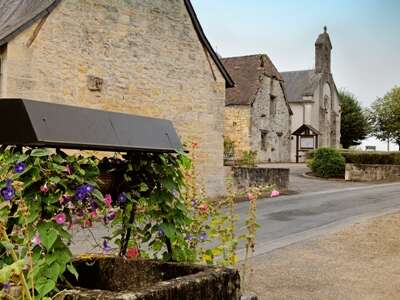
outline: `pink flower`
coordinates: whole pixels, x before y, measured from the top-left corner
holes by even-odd
[[[198,209],[199,209],[201,213],[208,213],[209,209],[208,204],[205,203],[200,205],[199,204]]]
[[[56,223],[62,225],[60,224],[64,224],[66,220],[66,215],[64,213],[60,213],[56,215],[55,218]]]
[[[88,228],[86,227],[92,227],[93,223],[91,220],[85,220],[84,223],[84,227]]]
[[[94,218],[98,217],[97,216],[97,212],[98,211],[94,210],[90,212],[90,215]]]
[[[139,257],[140,253],[140,250],[138,248],[134,247],[130,248],[128,248],[127,251],[127,257],[130,258],[135,258]]]
[[[249,193],[251,192],[247,193],[247,197],[248,201],[252,201],[255,200],[256,197],[251,193]]]
[[[280,192],[276,190],[273,190],[271,193],[271,197],[276,197],[280,196]]]
[[[68,165],[65,167],[65,171],[68,175],[72,175],[72,169],[70,165]]]
[[[31,241],[34,246],[35,248],[35,246],[39,246],[41,243],[41,241],[39,233],[36,233],[32,240],[33,241]]]
[[[40,187],[40,191],[43,193],[47,193],[49,190],[48,186],[47,188],[47,183],[45,184],[44,185]]]
[[[112,198],[110,194],[106,194],[104,198],[104,201],[107,207],[111,207],[112,203]]]

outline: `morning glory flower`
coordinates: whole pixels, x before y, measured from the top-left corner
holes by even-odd
[[[102,244],[102,249],[106,252],[110,251],[111,249],[110,245],[109,245],[107,240],[104,240]]]
[[[1,192],[1,196],[7,201],[11,201],[15,196],[15,191],[13,187],[11,186],[7,186],[7,187],[2,189]]]
[[[126,193],[121,193],[120,195],[119,193],[118,199],[118,203],[121,205],[125,204],[127,200],[127,198],[125,194]]]
[[[56,215],[55,218],[56,223],[60,225],[64,224],[66,220],[66,215],[64,213],[60,213]]]
[[[203,232],[200,233],[199,238],[200,241],[203,242],[207,239],[207,233],[203,231]]]
[[[195,199],[194,198],[191,202],[192,206],[195,207],[198,205],[198,201]]]
[[[35,246],[40,246],[41,242],[40,236],[39,233],[36,233],[32,240],[33,241],[31,241],[35,248]]]
[[[25,170],[26,166],[27,165],[23,162],[20,162],[16,164],[14,168],[14,171],[17,173],[21,173]]]
[[[40,191],[43,193],[47,193],[49,190],[48,186],[46,185],[48,184],[44,184],[44,185],[40,187]]]
[[[87,193],[92,193],[94,191],[94,187],[92,185],[88,184],[87,184],[83,186],[83,190]]]
[[[112,204],[112,198],[110,194],[106,194],[104,197],[104,201],[106,205],[106,206],[110,207]]]

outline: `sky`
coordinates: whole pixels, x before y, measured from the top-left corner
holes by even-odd
[[[332,56],[332,72],[338,89],[345,89],[354,94],[364,107],[368,107],[376,98],[382,96],[396,85],[400,85],[400,0],[254,0],[191,0],[194,6],[207,37],[217,52],[224,57],[263,53],[267,53],[279,71],[310,69],[314,67],[314,42],[326,24],[333,45]],[[370,139],[367,144],[376,144],[380,150],[386,150],[386,144]]]

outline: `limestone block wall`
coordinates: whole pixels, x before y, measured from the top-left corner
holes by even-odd
[[[8,43],[5,67],[6,80],[3,82],[2,97],[20,97],[71,105],[171,119],[184,141],[193,141],[199,144],[199,159],[197,169],[200,173],[209,195],[215,196],[224,192],[223,160],[223,130],[225,91],[225,81],[212,61],[208,59],[193,27],[190,17],[181,0],[154,0],[150,1],[134,0],[127,1],[121,0],[63,0],[49,16],[31,46],[26,46],[38,23],[34,24]]]
[[[290,160],[290,156],[291,148],[290,144],[291,118],[285,99],[284,93],[279,81],[269,77],[264,77],[261,87],[251,108],[251,118],[250,141],[251,149],[258,152],[257,160],[261,162],[286,162]],[[271,115],[271,97],[274,96],[275,105],[275,113]],[[266,145],[262,145],[263,142],[261,136],[262,131],[266,136]]]
[[[249,106],[245,105],[234,105],[225,107],[224,124],[224,136],[229,139],[233,141],[235,146],[235,158],[240,159],[243,151],[247,151],[250,150],[250,123],[251,117],[250,115],[251,111]]]
[[[367,182],[374,181],[391,180],[400,181],[400,165],[390,165],[368,164],[346,164],[345,173],[345,181],[358,181]]]

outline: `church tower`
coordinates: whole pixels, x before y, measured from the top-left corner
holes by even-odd
[[[315,69],[317,73],[321,73],[330,74],[331,72],[331,54],[332,46],[329,35],[327,32],[327,28],[326,25],[324,28],[324,32],[319,35],[315,43]]]

